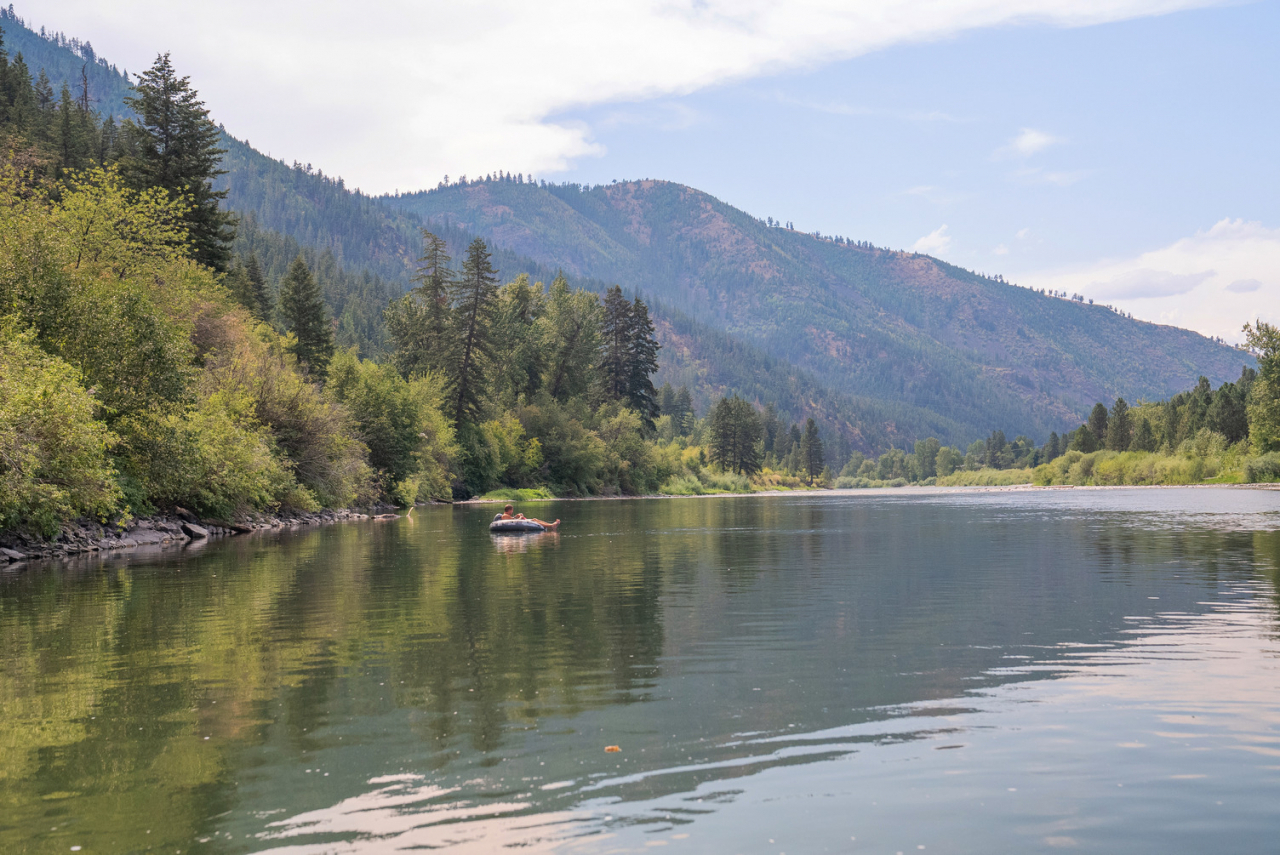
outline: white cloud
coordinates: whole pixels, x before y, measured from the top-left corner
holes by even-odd
[[[170,50],[179,72],[190,75],[215,116],[236,134],[285,159],[316,163],[370,192],[433,186],[442,175],[506,170],[540,174],[565,169],[577,158],[602,153],[589,127],[555,118],[574,108],[683,95],[712,85],[817,65],[899,44],[937,39],[974,29],[1011,24],[1082,26],[1216,4],[1216,0],[956,0],[941,4],[922,0],[798,0],[782,3],[771,0],[554,0],[479,0],[463,3],[392,0],[288,2],[225,0],[220,3],[177,3],[168,0],[40,0],[36,24],[75,32],[113,61],[139,72],[159,51]],[[1041,142],[1024,134],[1019,145],[1033,153]]]
[[[1023,128],[1018,135],[1005,146],[997,152],[998,155],[1025,158],[1029,157],[1053,145],[1063,142],[1061,139],[1042,131],[1030,128]]]
[[[1017,239],[1022,240],[1026,239],[1030,234],[1031,231],[1029,227],[1024,227],[1017,232],[1015,236]]]
[[[1010,251],[1008,247],[1005,244],[1001,243],[992,250],[993,254],[999,256],[1008,255]]]
[[[946,234],[948,226],[944,223],[939,228],[917,240],[912,247],[912,251],[935,256],[947,250],[951,243],[951,237]]]
[[[1180,326],[1240,342],[1242,324],[1257,319],[1280,324],[1280,228],[1269,228],[1258,222],[1224,219],[1207,229],[1163,247],[1128,259],[1110,260],[1076,268],[1015,277],[1020,284],[1077,293],[1120,308],[1146,320]]]
[[[1226,286],[1226,291],[1234,293],[1252,293],[1260,290],[1263,286],[1259,280],[1255,279],[1245,279],[1233,282]]]

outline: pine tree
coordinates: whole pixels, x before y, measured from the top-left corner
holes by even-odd
[[[1090,414],[1087,424],[1096,444],[1095,450],[1105,444],[1108,425],[1108,412],[1106,406],[1101,403],[1096,403]]]
[[[802,436],[800,445],[802,466],[808,477],[808,484],[812,485],[813,481],[822,472],[825,465],[823,444],[814,418],[808,418]]]
[[[686,386],[682,386],[677,390],[674,410],[677,430],[677,434],[681,436],[688,436],[693,429],[696,417],[690,392]]]
[[[603,351],[600,363],[600,381],[605,400],[621,401],[638,413],[647,429],[652,430],[653,420],[659,413],[658,398],[650,377],[657,371],[657,355],[659,346],[646,304],[638,297],[632,302],[626,301],[619,286],[613,286],[606,292],[601,330],[603,342]]]
[[[235,218],[218,207],[228,191],[214,191],[212,181],[226,171],[220,169],[221,156],[227,152],[218,146],[220,132],[186,77],[177,77],[167,53],[158,56],[151,69],[139,76],[135,95],[125,100],[138,116],[137,122],[126,122],[135,153],[126,160],[124,173],[135,189],[161,187],[173,198],[183,198],[189,206],[184,218],[194,259],[221,272],[227,271],[231,258],[230,245],[235,235]]]
[[[1128,450],[1132,451],[1151,452],[1155,451],[1156,447],[1156,441],[1152,427],[1148,419],[1142,417],[1139,422]]]
[[[293,352],[315,375],[323,379],[335,349],[332,327],[328,310],[323,300],[320,287],[300,254],[292,263],[280,286],[281,315],[288,330],[294,332],[297,341]]]
[[[490,254],[484,241],[476,237],[468,247],[460,275],[450,284],[455,310],[455,333],[458,343],[457,358],[451,374],[452,388],[452,417],[457,425],[474,420],[481,413],[485,371],[492,354],[490,335],[497,294],[497,271],[492,267]]]
[[[424,249],[414,281],[418,285],[387,308],[384,314],[387,329],[395,348],[393,360],[398,370],[407,378],[424,374],[429,371],[445,373],[455,360],[456,343],[453,333],[450,300],[450,287],[453,275],[445,240],[423,229]]]
[[[1132,418],[1126,401],[1122,398],[1117,398],[1112,408],[1106,433],[1106,448],[1113,451],[1127,451],[1132,440]]]
[[[273,300],[256,254],[251,252],[244,269],[249,284],[248,295],[250,300],[248,307],[254,316],[265,323],[270,323],[274,314]]]
[[[645,303],[637,296],[632,304],[629,328],[629,357],[627,399],[629,406],[638,412],[646,428],[652,431],[658,411],[657,395],[651,377],[658,369],[657,355],[660,347],[656,339],[655,331]]]
[[[600,382],[604,398],[611,401],[622,400],[627,396],[631,379],[630,357],[632,324],[631,319],[631,305],[622,294],[621,288],[616,285],[607,290],[604,300],[604,310],[601,325],[602,353],[599,366]]]
[[[562,402],[588,392],[599,355],[601,306],[597,295],[584,290],[570,291],[564,273],[558,273],[549,291],[543,316],[538,322],[549,350],[544,386],[555,399]]]
[[[724,470],[749,475],[759,472],[760,462],[758,445],[761,433],[760,419],[750,403],[735,395],[719,400],[712,410],[709,420],[710,448],[710,460]]]

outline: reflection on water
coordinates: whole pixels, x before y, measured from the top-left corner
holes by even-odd
[[[1261,491],[1159,490],[908,494],[573,503],[559,506],[560,533],[518,537],[489,536],[486,508],[421,510],[401,521],[231,540],[194,552],[42,570],[0,581],[0,851],[367,852],[437,847],[470,853],[506,846],[555,851],[635,851],[661,845],[695,851],[1017,851],[1064,847],[1111,851],[1266,851],[1280,832],[1280,680],[1276,582],[1280,564],[1280,495]]]
[[[491,533],[490,538],[495,548],[498,552],[510,554],[527,552],[532,550],[555,547],[559,545],[559,531],[546,531],[544,532]]]

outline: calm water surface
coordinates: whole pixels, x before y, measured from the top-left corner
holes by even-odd
[[[564,517],[561,535],[491,538],[484,526],[493,508],[420,509],[406,519],[231,540],[184,551],[31,570],[0,579],[0,852],[377,853],[407,850],[607,852],[674,851],[726,853],[1275,852],[1280,848],[1280,492],[1191,489],[939,493],[865,491],[851,495],[529,504],[526,513]]]

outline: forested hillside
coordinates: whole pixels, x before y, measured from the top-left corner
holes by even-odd
[[[851,447],[870,453],[932,435],[964,444],[996,427],[1040,438],[1076,426],[1095,400],[1161,398],[1194,385],[1201,374],[1216,382],[1235,378],[1252,357],[1186,331],[1133,321],[1102,307],[1027,291],[929,258],[790,230],[752,217],[691,188],[657,180],[587,188],[513,179],[460,181],[423,193],[373,199],[308,164],[287,165],[222,132],[223,170],[213,184],[240,219],[233,250],[239,264],[255,256],[273,292],[298,253],[314,273],[335,319],[337,342],[376,359],[388,351],[381,309],[409,286],[421,249],[420,229],[430,224],[457,257],[477,234],[489,240],[495,266],[505,280],[524,272],[547,283],[562,269],[573,284],[601,293],[613,281],[647,298],[662,347],[657,381],[689,386],[700,412],[726,393],[736,392],[798,420],[812,415]],[[84,67],[93,87],[122,103],[124,78],[99,58],[85,65],[86,44],[61,36],[41,39],[8,16],[6,40],[39,50],[51,69],[50,89],[75,83]],[[109,97],[96,94],[98,112]]]
[[[1094,401],[1116,397],[1162,398],[1194,385],[1202,374],[1216,383],[1235,378],[1252,357],[1192,332],[1133,320],[1100,306],[1035,292],[977,275],[926,256],[887,250],[848,240],[800,233],[752,217],[692,188],[664,181],[639,181],[602,186],[550,185],[503,176],[442,185],[435,190],[386,198],[387,202],[435,222],[448,222],[539,261],[560,264],[570,273],[618,282],[758,346],[771,355],[810,370],[825,386],[899,408],[905,405],[937,414],[940,429],[950,424],[967,436],[981,436],[993,424],[1038,437],[1076,425]],[[899,410],[908,435],[923,436],[910,412]]]
[[[4,34],[4,48],[10,56],[21,55],[39,89],[40,71],[44,72],[48,83],[47,96],[54,98],[64,83],[78,96],[83,96],[82,84],[87,78],[89,103],[102,117],[113,116],[118,120],[130,112],[123,101],[132,91],[126,72],[98,56],[89,40],[83,41],[60,32],[32,31],[10,6],[0,9],[0,26]]]

